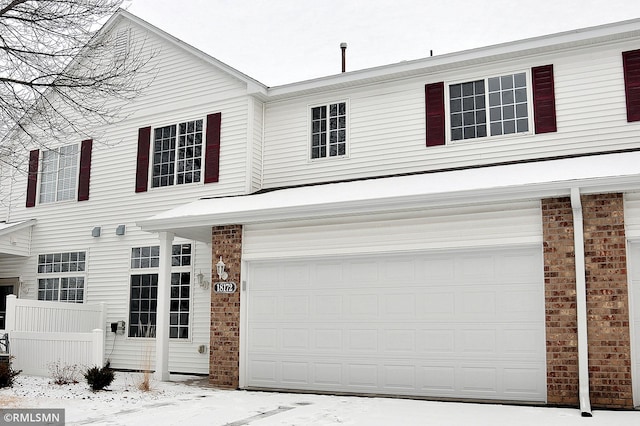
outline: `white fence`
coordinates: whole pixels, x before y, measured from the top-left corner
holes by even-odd
[[[7,300],[6,330],[9,334],[10,353],[13,357],[13,369],[22,370],[24,374],[48,376],[51,363],[58,363],[62,367],[66,365],[77,365],[82,367],[103,366],[106,316],[104,304],[78,304],[59,302],[17,299],[15,295],[8,295]]]

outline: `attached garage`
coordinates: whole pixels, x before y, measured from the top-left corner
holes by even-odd
[[[523,401],[546,402],[546,366],[544,292],[539,204],[526,202],[508,205],[463,208],[372,218],[354,218],[347,223],[328,220],[323,224],[293,223],[277,226],[246,226],[244,248],[246,289],[242,303],[245,334],[240,374],[246,388],[256,388]]]

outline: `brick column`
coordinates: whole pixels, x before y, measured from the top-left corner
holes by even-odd
[[[578,396],[579,392],[577,334],[576,287],[573,215],[570,198],[543,199],[541,204],[543,224],[544,254],[545,306],[547,362],[547,399],[549,404],[577,406],[579,402]]]
[[[212,227],[212,282],[217,282],[216,265],[221,255],[229,275],[226,281],[233,281],[239,286],[234,294],[220,294],[213,292],[213,285],[211,296],[211,321],[209,382],[214,386],[225,388],[237,389],[239,385],[240,317],[240,276],[242,245],[242,225],[227,225]]]
[[[631,368],[628,291],[623,194],[598,194],[582,196],[584,226],[589,348],[589,363],[591,402],[594,407],[619,408],[633,408]]]

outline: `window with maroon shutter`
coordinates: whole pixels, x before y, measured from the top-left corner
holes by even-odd
[[[37,188],[38,174],[39,160],[40,150],[31,150],[29,157],[29,162],[28,179],[27,188],[26,207],[34,207],[36,203]]]
[[[90,177],[91,167],[92,145],[93,141],[90,139],[81,142],[80,161],[80,168],[78,186],[78,201],[84,201],[89,199],[89,195]]]
[[[533,99],[535,130],[536,134],[552,132],[557,132],[555,99],[554,80],[553,65],[547,65],[532,68],[532,79]]]
[[[213,183],[219,181],[220,152],[221,136],[221,113],[207,115],[206,143],[205,164],[205,170],[204,183]]]
[[[444,82],[439,82],[425,85],[425,99],[426,121],[426,147],[445,145],[445,123]]]
[[[151,127],[139,128],[138,135],[137,166],[136,173],[136,179],[135,192],[138,193],[147,191],[148,184],[149,154],[150,147]]]
[[[629,122],[640,121],[640,50],[622,52],[624,76],[625,92],[627,115],[627,121]]]

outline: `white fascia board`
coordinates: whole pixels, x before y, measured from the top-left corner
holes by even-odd
[[[536,199],[569,195],[572,188],[579,187],[582,193],[596,193],[640,190],[640,152],[632,152],[528,163],[384,178],[283,189],[265,193],[223,198],[201,199],[138,222],[142,229],[148,231],[158,231],[203,226],[273,222],[297,219],[307,219],[360,214],[368,214],[449,206],[479,204],[513,200]]]
[[[429,73],[461,64],[477,63],[555,51],[569,48],[640,36],[640,19],[625,21],[580,29],[515,41],[489,46],[413,60],[361,70],[354,71],[310,80],[272,87],[267,90],[270,98],[275,99],[335,87],[348,86],[366,82]]]

